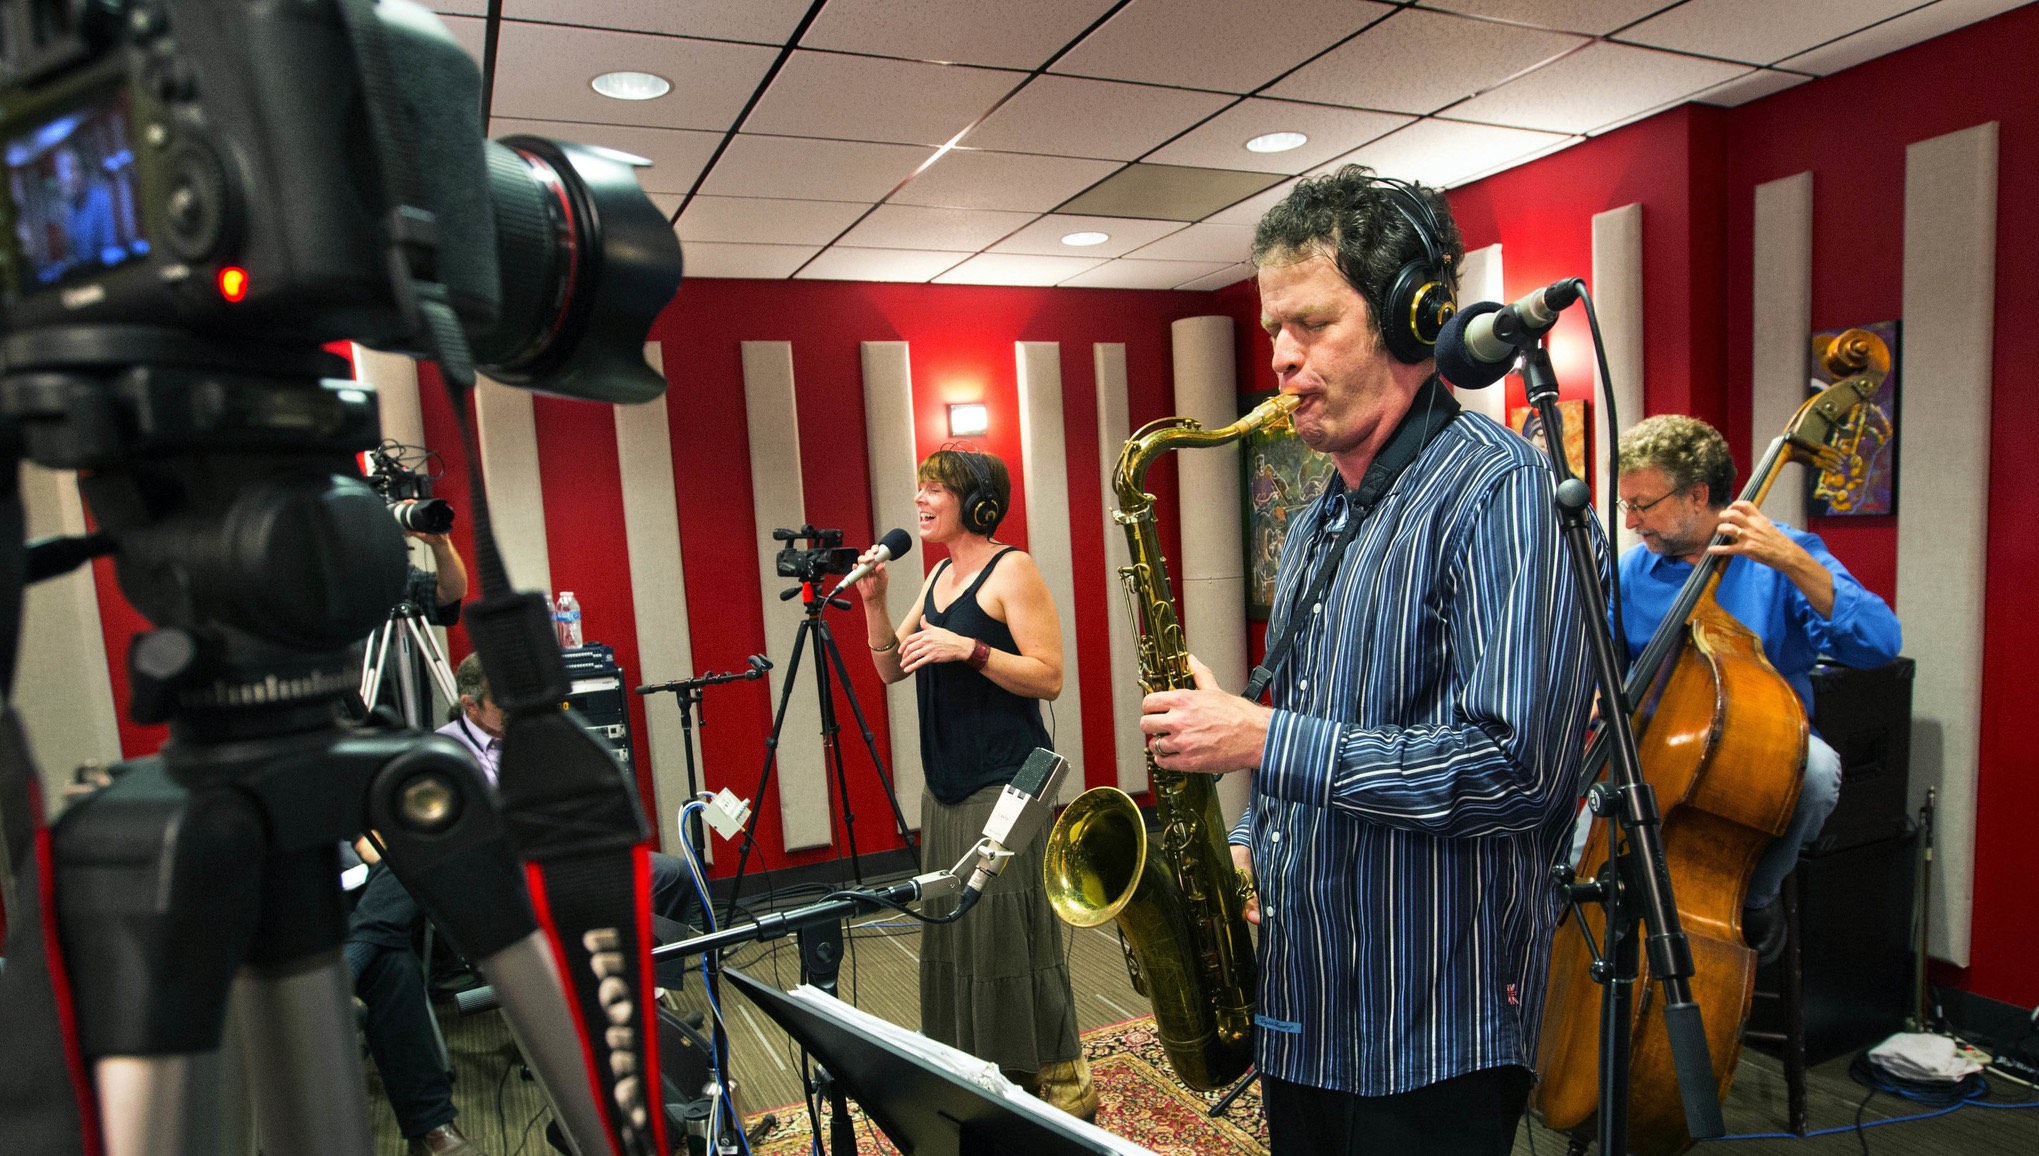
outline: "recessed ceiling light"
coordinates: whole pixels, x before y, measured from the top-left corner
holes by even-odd
[[[1079,231],[1064,235],[1061,239],[1063,244],[1077,247],[1097,245],[1110,240],[1109,234],[1098,231]]]
[[[635,101],[655,99],[668,93],[672,87],[671,83],[663,77],[644,72],[624,70],[605,73],[595,77],[591,83],[594,90],[600,94],[614,99]]]
[[[1259,153],[1275,153],[1288,151],[1299,147],[1306,143],[1308,139],[1304,133],[1284,131],[1264,134],[1253,138],[1244,143],[1248,151]]]

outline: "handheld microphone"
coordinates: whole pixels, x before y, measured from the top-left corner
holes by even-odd
[[[833,598],[871,573],[877,564],[898,558],[910,552],[913,541],[912,537],[905,529],[895,528],[884,535],[878,547],[881,551],[873,561],[856,566],[829,592],[828,597]]]
[[[955,913],[959,915],[975,903],[989,882],[999,874],[1017,849],[1031,841],[1049,821],[1057,792],[1068,765],[1064,758],[1045,748],[1035,748],[1013,780],[1003,788],[976,846],[954,868],[958,875],[974,856],[977,862],[963,888],[963,894]]]
[[[1475,303],[1460,310],[1445,325],[1436,342],[1436,362],[1440,376],[1457,388],[1472,389],[1488,386],[1505,376],[1522,350],[1553,327],[1561,311],[1579,299],[1582,283],[1578,278],[1568,278],[1534,291],[1507,306],[1492,302]]]

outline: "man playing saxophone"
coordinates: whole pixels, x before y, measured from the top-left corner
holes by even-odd
[[[1274,1153],[1508,1152],[1531,1084],[1551,936],[1561,905],[1546,870],[1569,826],[1592,686],[1577,590],[1552,511],[1552,478],[1543,456],[1497,423],[1462,411],[1436,376],[1431,345],[1447,316],[1462,244],[1442,195],[1350,166],[1300,185],[1260,221],[1254,243],[1263,318],[1282,392],[1301,398],[1294,420],[1300,438],[1337,465],[1325,494],[1291,525],[1281,556],[1266,658],[1245,697],[1224,692],[1197,663],[1198,688],[1148,695],[1141,725],[1160,768],[1217,774],[1253,769],[1251,802],[1231,837],[1235,862],[1257,880],[1260,954],[1256,1049]],[[1258,704],[1259,685],[1271,685],[1273,709]]]

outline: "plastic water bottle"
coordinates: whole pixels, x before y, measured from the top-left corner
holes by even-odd
[[[561,591],[557,598],[554,616],[559,643],[564,650],[583,646],[582,614],[580,606],[572,591]]]

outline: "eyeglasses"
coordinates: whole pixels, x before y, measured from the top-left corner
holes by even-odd
[[[1618,508],[1625,512],[1640,515],[1644,514],[1651,508],[1674,495],[1684,492],[1684,486],[1667,492],[1655,499],[1639,503],[1624,499],[1617,500],[1616,504]]]

